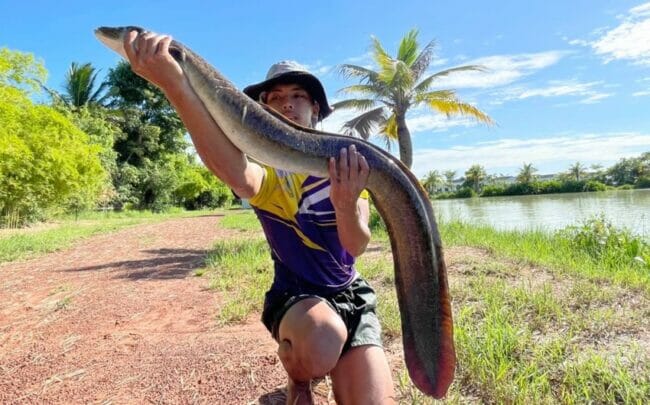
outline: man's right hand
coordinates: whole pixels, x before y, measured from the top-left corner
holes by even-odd
[[[124,48],[128,57],[132,70],[137,74],[160,88],[165,92],[177,88],[186,84],[186,79],[182,69],[173,57],[169,54],[169,46],[172,40],[170,36],[157,34],[152,32],[148,32],[138,35],[137,31],[131,31],[124,38]]]

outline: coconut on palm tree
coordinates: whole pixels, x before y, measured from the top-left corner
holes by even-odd
[[[343,131],[351,135],[357,135],[367,140],[376,129],[389,146],[392,139],[398,141],[400,160],[410,168],[412,164],[412,145],[411,136],[406,120],[406,113],[414,107],[425,105],[435,111],[449,116],[454,115],[470,116],[481,122],[492,124],[492,118],[472,105],[459,100],[454,90],[431,90],[437,80],[456,72],[467,71],[482,71],[482,67],[474,65],[455,67],[431,74],[426,74],[433,56],[434,42],[430,42],[420,51],[417,40],[418,30],[411,30],[401,41],[396,57],[390,56],[384,49],[378,39],[373,38],[373,58],[378,66],[378,71],[355,65],[345,64],[340,66],[340,71],[346,78],[359,78],[360,84],[345,87],[341,91],[360,95],[360,97],[337,102],[332,106],[336,109],[358,109],[364,112],[343,125]]]

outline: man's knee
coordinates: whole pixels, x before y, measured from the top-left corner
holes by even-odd
[[[279,331],[280,346],[278,350],[278,354],[290,376],[299,379],[320,377],[326,374],[336,366],[347,336],[347,331],[343,322],[336,312],[323,300],[316,298],[310,298],[298,302],[289,309],[281,321]]]

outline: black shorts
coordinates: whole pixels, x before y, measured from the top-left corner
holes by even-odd
[[[318,298],[326,302],[340,316],[347,328],[348,336],[343,348],[343,354],[350,348],[365,345],[373,345],[382,347],[381,328],[376,312],[377,299],[375,292],[366,281],[359,277],[347,288],[330,296],[322,296],[311,294],[290,295],[289,293],[279,294],[270,291],[266,294],[262,319],[266,327],[271,333],[274,339],[278,341],[278,333],[280,321],[291,306],[304,299],[311,298]]]

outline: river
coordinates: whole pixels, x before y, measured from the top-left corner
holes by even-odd
[[[469,223],[489,225],[499,230],[524,230],[537,229],[552,231],[571,225],[579,224],[586,219],[601,214],[618,228],[625,228],[645,238],[650,238],[650,188],[639,190],[630,190],[557,194],[498,197],[489,197],[432,201],[437,218],[441,221],[458,220]]]

